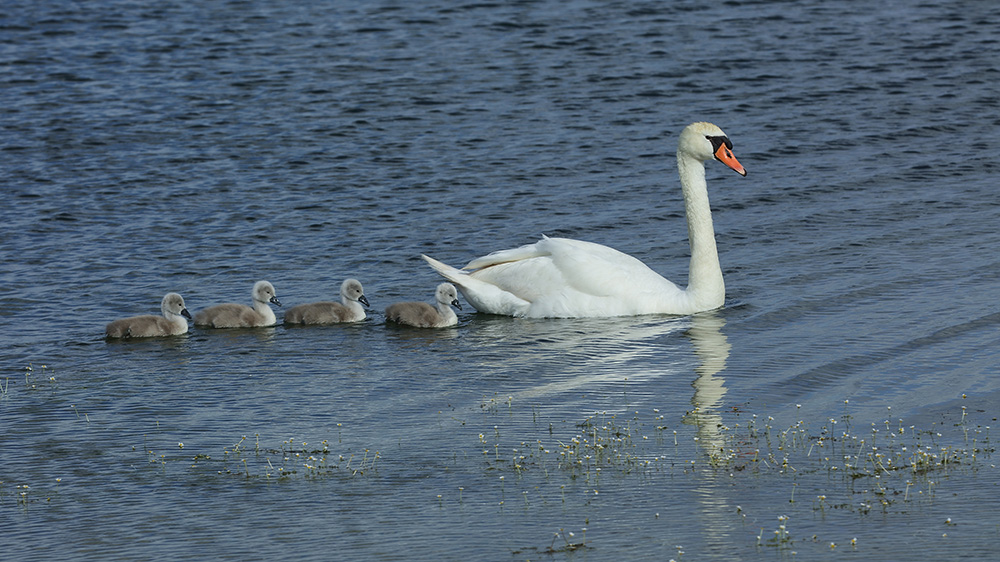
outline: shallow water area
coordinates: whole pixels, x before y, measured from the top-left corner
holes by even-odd
[[[531,2],[484,4],[315,2],[296,7],[255,2],[135,3],[58,2],[0,8],[0,81],[6,91],[0,139],[0,173],[7,197],[0,248],[0,311],[6,344],[0,354],[0,510],[5,556],[18,560],[269,559],[328,560],[582,559],[731,560],[894,558],[991,560],[1000,526],[994,435],[1000,411],[997,164],[979,145],[995,135],[999,7],[975,2],[953,7],[911,2],[856,8],[810,2],[647,3]],[[439,279],[418,256],[423,252],[456,267],[488,252],[532,242],[543,234],[601,242],[635,256],[683,286],[689,251],[674,156],[678,131],[696,119],[717,122],[729,135],[747,178],[709,162],[707,176],[728,298],[725,308],[695,316],[534,320],[477,315],[465,301],[454,329],[422,330],[386,325],[382,311],[390,302],[430,299]],[[271,280],[284,307],[334,298],[346,277],[359,278],[372,305],[365,321],[349,325],[228,330],[195,329],[174,338],[116,341],[102,338],[107,321],[155,312],[165,292],[182,293],[191,313],[221,301],[247,304],[254,281]]]

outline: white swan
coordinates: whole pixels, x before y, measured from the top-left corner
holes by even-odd
[[[423,255],[436,271],[459,287],[466,300],[480,312],[521,317],[603,317],[662,313],[684,315],[722,307],[725,296],[725,288],[717,251],[705,176],[704,162],[714,158],[745,177],[746,171],[731,152],[732,142],[718,126],[703,122],[690,124],[680,135],[677,153],[678,168],[685,203],[691,253],[688,287],[681,289],[633,257],[603,245],[570,239],[544,237],[538,242],[517,248],[495,252],[472,261],[460,270]]]
[[[194,317],[194,325],[215,328],[248,328],[273,326],[276,322],[276,317],[268,303],[272,303],[281,307],[281,302],[277,299],[274,287],[267,281],[257,281],[251,292],[253,308],[242,304],[226,303],[212,306],[196,313]]]
[[[387,307],[385,311],[386,320],[405,325],[424,328],[448,327],[457,324],[457,317],[451,306],[461,309],[461,305],[457,299],[458,294],[456,289],[451,283],[440,283],[436,289],[435,295],[436,307],[423,302],[409,302],[395,303]]]
[[[360,282],[355,279],[347,279],[341,285],[340,292],[341,302],[319,302],[297,305],[287,310],[284,316],[284,324],[323,324],[361,321],[367,317],[364,308],[369,306],[369,302],[365,296]]]
[[[185,334],[188,330],[187,320],[192,317],[186,308],[183,298],[178,293],[167,293],[161,301],[161,310],[162,316],[148,315],[137,316],[113,321],[106,326],[106,336],[110,338],[153,337],[159,337]]]

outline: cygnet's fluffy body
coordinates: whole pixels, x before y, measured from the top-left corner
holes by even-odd
[[[457,297],[457,289],[451,283],[443,283],[437,286],[435,294],[436,306],[432,306],[424,302],[406,302],[391,304],[385,311],[386,320],[400,324],[416,327],[429,328],[447,327],[457,324],[457,317],[451,306],[462,309]]]
[[[249,328],[273,326],[276,322],[276,317],[268,303],[282,306],[276,295],[275,290],[271,283],[264,281],[258,281],[251,290],[253,307],[234,303],[228,303],[211,306],[196,313],[194,317],[194,322],[196,326],[215,328]]]
[[[106,325],[106,336],[110,338],[156,337],[170,336],[183,334],[188,331],[188,320],[192,317],[186,308],[183,298],[178,293],[169,293],[161,300],[161,308],[162,316],[147,315],[138,316],[116,320]]]
[[[369,306],[369,302],[365,296],[361,283],[355,279],[347,279],[342,284],[340,290],[341,302],[319,302],[297,305],[287,310],[284,316],[284,324],[329,324],[334,323],[357,322],[366,319],[365,307]]]

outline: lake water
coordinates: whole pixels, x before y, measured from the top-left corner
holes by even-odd
[[[1000,207],[997,157],[1000,7],[994,2],[587,2],[106,2],[52,1],[0,7],[0,180],[3,184],[0,412],[0,525],[5,559],[424,560],[825,560],[858,559],[993,560],[1000,529],[994,433],[1000,406]],[[424,252],[453,265],[550,234],[600,242],[631,254],[683,285],[689,252],[674,155],[679,130],[697,119],[715,122],[728,133],[748,178],[709,163],[708,180],[728,296],[724,309],[693,316],[536,321],[478,315],[465,306],[454,329],[420,331],[385,325],[381,310],[396,300],[430,300],[438,278],[418,257]],[[192,312],[218,302],[247,302],[255,280],[270,279],[285,306],[332,298],[345,277],[360,278],[372,305],[368,321],[348,326],[209,331],[147,341],[105,342],[103,326],[116,317],[157,313],[164,292],[180,292]]]

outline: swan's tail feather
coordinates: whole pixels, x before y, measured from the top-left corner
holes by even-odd
[[[492,284],[473,277],[470,273],[453,267],[438,261],[423,254],[423,259],[439,274],[456,285],[470,304],[480,312],[513,316],[524,316],[530,306],[530,303]]]
[[[463,284],[463,281],[468,278],[468,273],[459,269],[453,267],[432,258],[421,253],[421,256],[433,269],[443,277],[454,283],[459,285]]]

